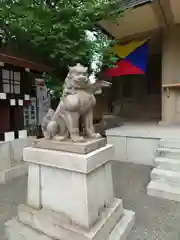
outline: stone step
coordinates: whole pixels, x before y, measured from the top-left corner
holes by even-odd
[[[167,170],[176,171],[180,171],[180,159],[167,158],[161,157],[156,157],[155,162],[156,167],[160,169]]]
[[[180,187],[174,186],[170,184],[166,183],[163,183],[156,180],[157,181],[151,181],[147,187],[147,194],[150,196],[172,200],[180,202]]]
[[[180,147],[179,149],[177,148],[161,147],[163,148],[159,147],[156,154],[157,157],[163,157],[168,158],[179,159],[180,161]]]
[[[156,168],[152,170],[151,175],[151,179],[154,181],[158,180],[159,182],[172,184],[180,187],[180,171],[175,171],[165,170]]]
[[[164,147],[173,148],[177,148],[178,149],[179,148],[180,150],[180,138],[176,139],[161,139],[159,143],[159,147],[162,147],[160,148]]]
[[[173,164],[180,165],[180,159],[169,158],[165,157],[156,157],[155,160],[155,164],[157,165],[165,163],[169,164]]]

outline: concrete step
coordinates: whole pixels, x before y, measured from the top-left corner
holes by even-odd
[[[179,148],[180,150],[180,138],[176,139],[161,139],[159,143],[159,147],[161,148],[165,147],[172,148],[177,148],[178,149]]]
[[[155,164],[157,165],[165,163],[170,164],[175,164],[180,165],[180,159],[169,158],[165,157],[156,157],[155,160]]]
[[[165,170],[156,168],[152,170],[151,175],[151,179],[154,181],[158,180],[159,182],[172,184],[180,187],[180,171],[175,171]]]
[[[168,158],[179,159],[180,161],[180,148],[176,148],[162,147],[163,148],[159,147],[156,154],[157,157],[163,157]]]
[[[167,158],[161,157],[156,157],[155,162],[156,167],[160,169],[167,170],[176,171],[180,171],[180,159]]]
[[[176,201],[180,202],[180,187],[174,186],[172,185],[167,183],[163,183],[158,181],[151,181],[147,187],[147,194],[150,196],[155,196],[155,197],[167,199]]]

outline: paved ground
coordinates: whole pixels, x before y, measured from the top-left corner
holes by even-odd
[[[16,216],[17,208],[17,206],[21,203],[25,203],[26,201],[26,193],[27,177],[21,177],[17,179],[12,181],[5,185],[0,185],[0,240],[4,240],[4,222],[7,220],[12,219],[12,217]]]
[[[180,240],[180,204],[172,201],[164,200],[152,197],[146,195],[146,187],[149,181],[149,177],[151,169],[148,167],[140,165],[114,163],[113,166],[113,171],[115,192],[118,197],[123,199],[124,207],[133,210],[136,214],[136,219],[134,228],[132,232],[129,236],[127,240]]]
[[[152,197],[147,196],[145,192],[149,179],[150,167],[142,166],[140,165],[113,163],[113,167],[114,185],[116,196],[122,198],[124,201],[124,207],[132,210],[136,212],[136,220],[134,228],[127,240],[180,240],[180,203],[177,203],[166,200],[159,199]],[[26,187],[27,177],[22,177],[0,187],[0,240],[4,240],[4,222],[9,219],[16,215],[16,209],[17,205],[21,203],[25,203],[26,197]]]

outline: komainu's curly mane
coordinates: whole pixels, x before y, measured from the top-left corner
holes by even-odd
[[[81,84],[84,83],[84,84],[88,82],[88,69],[80,64],[75,65],[77,66],[69,67],[69,71],[65,80],[63,88],[63,95],[64,97],[70,94],[75,94],[79,88],[80,90],[81,88]]]

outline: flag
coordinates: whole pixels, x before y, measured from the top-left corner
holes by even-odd
[[[146,70],[147,61],[148,55],[148,39],[141,41],[133,41],[125,45],[121,45],[117,44],[111,48],[111,53],[117,56],[121,59],[116,63],[116,67],[110,68],[105,71],[105,75],[107,76],[111,76],[132,75],[140,75],[145,74]]]

